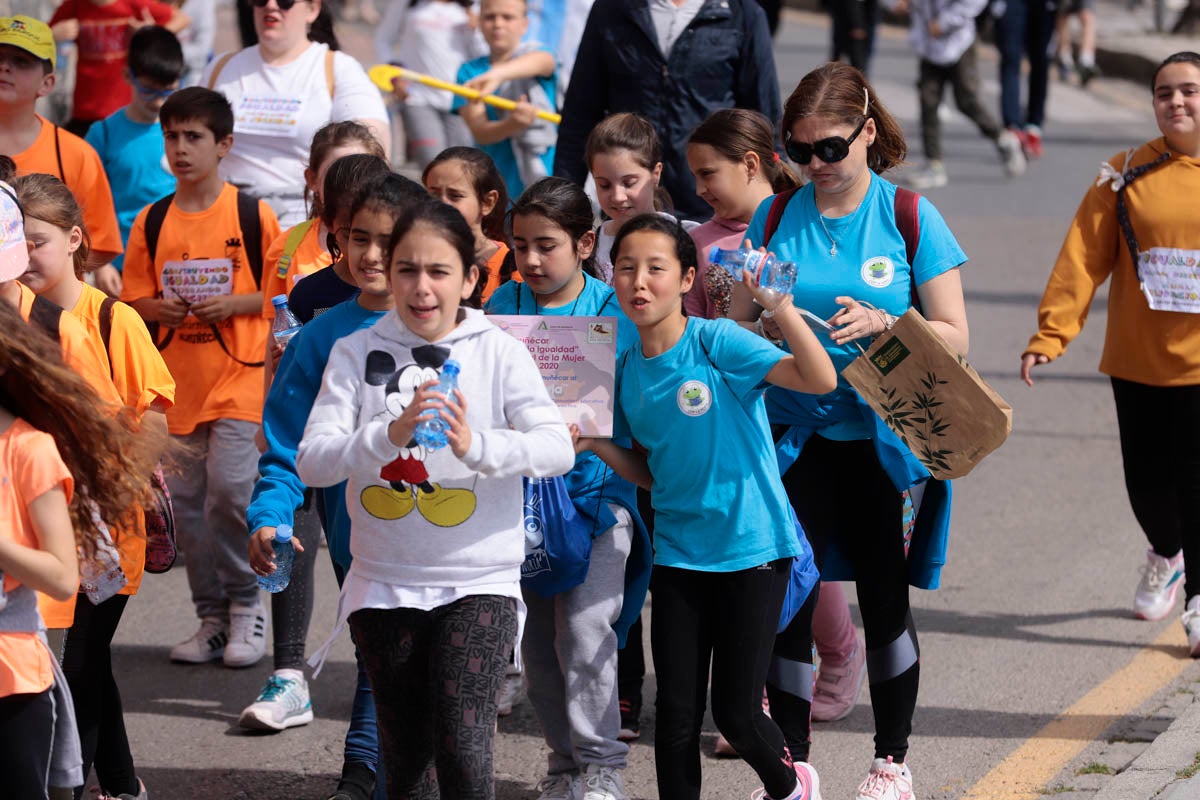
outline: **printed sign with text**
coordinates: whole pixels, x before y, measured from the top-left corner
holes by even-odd
[[[170,298],[177,297],[184,299],[188,303],[193,304],[212,297],[232,295],[233,272],[231,259],[216,259],[172,260],[164,264],[161,279],[164,297]]]

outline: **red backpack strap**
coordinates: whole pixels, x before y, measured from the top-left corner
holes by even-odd
[[[897,187],[894,199],[894,213],[896,225],[904,240],[906,249],[906,259],[910,268],[914,265],[920,239],[920,228],[918,210],[920,198],[919,194],[903,187]],[[912,282],[911,301],[912,306],[920,311],[920,305],[915,282]]]
[[[775,195],[769,209],[764,232],[764,237],[759,246],[766,247],[778,228],[787,205],[791,198],[799,188],[794,188]]]

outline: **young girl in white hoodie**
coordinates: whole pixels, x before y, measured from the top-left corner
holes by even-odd
[[[519,580],[524,554],[522,475],[548,477],[568,473],[575,461],[570,436],[525,346],[487,321],[480,311],[461,307],[477,281],[473,233],[456,209],[430,200],[398,219],[389,244],[388,277],[396,306],[374,326],[343,338],[333,349],[297,455],[297,473],[308,486],[329,486],[346,479],[353,561],[339,598],[338,631],[347,620],[366,664],[375,698],[389,797],[493,798],[492,744],[497,713],[496,701],[523,614]],[[431,451],[417,444],[413,436],[420,416],[437,414],[447,423],[447,446]],[[461,364],[458,389],[449,396],[436,392],[440,368],[451,359]]]

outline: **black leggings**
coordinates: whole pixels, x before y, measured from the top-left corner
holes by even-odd
[[[51,694],[52,688],[37,694],[17,694],[0,698],[0,774],[5,797],[39,800],[46,798],[54,723],[54,702]]]
[[[310,508],[300,508],[294,513],[294,534],[299,540],[305,551],[296,553],[290,580],[285,590],[271,595],[274,670],[289,669],[304,670],[305,646],[314,603],[314,573],[320,541],[323,536],[321,521],[317,513]]]
[[[654,602],[650,641],[658,680],[655,755],[660,800],[699,800],[701,783],[700,736],[709,684],[709,664],[713,665],[711,687],[713,718],[718,728],[742,758],[756,771],[770,797],[785,797],[795,788],[796,778],[780,729],[762,710],[762,695],[792,560],[782,559],[738,572],[708,572],[655,566],[651,580]]]
[[[1132,509],[1154,552],[1161,557],[1171,558],[1182,550],[1186,570],[1185,593],[1188,599],[1200,594],[1200,386],[1156,387],[1113,378],[1112,383],[1118,422],[1126,486]]]
[[[365,664],[374,696],[380,739],[380,749],[387,775],[388,797],[394,800],[437,800],[442,797],[470,800],[494,800],[493,741],[497,715],[497,699],[514,646],[517,626],[516,601],[507,597],[477,594],[429,611],[409,608],[357,610],[349,616],[350,627]]]
[[[85,780],[94,761],[98,780],[102,789],[114,796],[124,793],[138,794],[138,781],[124,722],[120,693],[112,669],[111,643],[129,599],[127,595],[115,595],[96,607],[83,593],[77,595],[73,623],[65,638],[62,666],[72,694],[80,738]],[[79,800],[83,792],[83,786],[76,788],[75,799]]]
[[[919,652],[910,610],[908,587],[909,574],[902,531],[903,499],[879,463],[871,440],[837,442],[813,435],[783,479],[786,491],[811,543],[819,568],[830,543],[836,539],[853,566],[865,632],[867,665],[875,724],[875,757],[905,760],[919,686]]]
[[[805,602],[784,631],[776,636],[770,668],[767,675],[766,686],[772,717],[784,735],[785,743],[793,760],[808,762],[811,744],[811,711],[813,684],[813,642],[812,621],[819,595],[820,587],[819,581],[813,588]]]

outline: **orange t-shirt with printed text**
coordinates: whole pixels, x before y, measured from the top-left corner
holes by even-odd
[[[59,177],[69,187],[80,207],[92,250],[120,254],[123,250],[111,188],[99,156],[86,141],[38,116],[42,127],[35,142],[24,151],[12,156],[19,174],[43,173]]]
[[[258,314],[243,314],[224,319],[213,327],[189,315],[173,333],[163,326],[158,333],[160,343],[170,334],[171,340],[160,352],[176,383],[175,405],[167,411],[168,430],[175,435],[189,435],[198,425],[224,418],[260,423],[263,398],[263,368],[244,366],[226,353],[225,348],[244,363],[262,362],[270,323]],[[237,188],[227,183],[215,202],[203,212],[186,212],[173,202],[165,215],[154,260],[147,251],[145,225],[148,208],[140,212],[133,225],[124,264],[122,300],[127,302],[163,296],[162,274],[166,264],[209,259],[228,259],[231,263],[230,294],[251,294],[259,290],[248,261],[237,214]],[[265,270],[268,245],[280,235],[280,225],[267,203],[258,201]],[[192,302],[201,298],[209,277],[200,275],[193,286],[184,285],[179,295]]]
[[[29,512],[29,504],[48,492],[61,487],[69,503],[73,487],[73,480],[50,435],[36,429],[24,420],[18,419],[0,433],[0,535],[9,537],[22,546],[40,550],[37,536]],[[44,692],[54,683],[50,653],[37,632],[2,632],[0,636],[0,697]],[[12,591],[20,585],[10,575],[4,577],[4,591]]]
[[[321,222],[314,219],[299,224],[308,226],[295,251],[287,261],[282,260],[289,235],[298,225],[285,231],[271,243],[266,255],[263,283],[263,318],[273,322],[275,316],[272,298],[281,294],[289,296],[295,284],[302,278],[332,264],[334,258],[323,246],[321,240]]]
[[[492,240],[499,247],[486,263],[487,276],[485,286],[481,296],[481,302],[485,304],[494,291],[502,284],[501,275],[501,267],[510,250],[504,242]],[[510,277],[511,281],[523,282],[520,272],[514,269]]]

